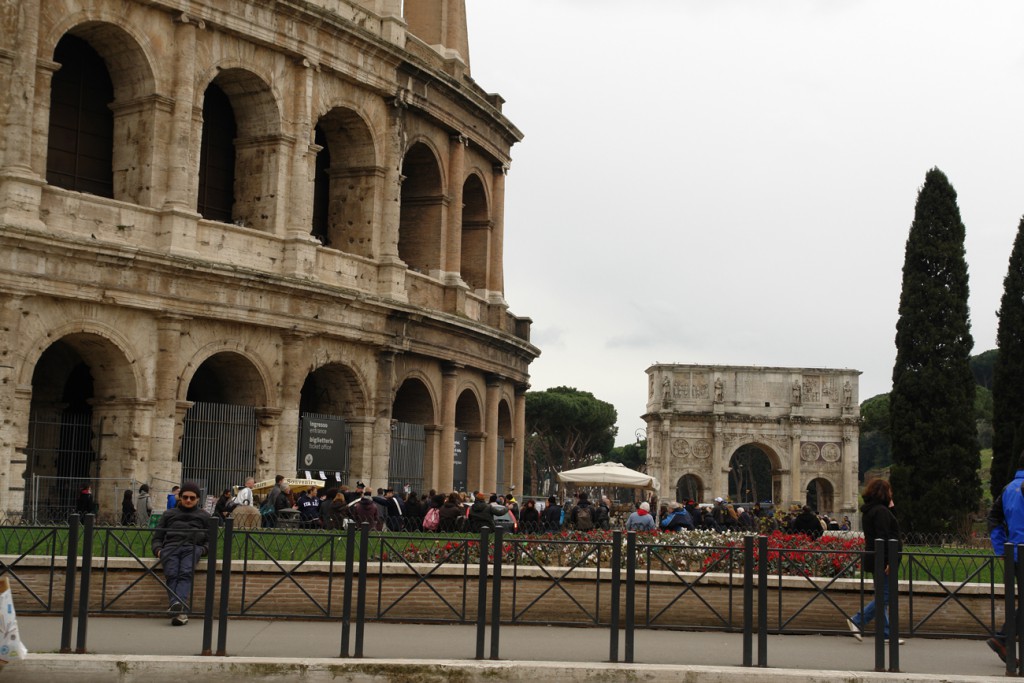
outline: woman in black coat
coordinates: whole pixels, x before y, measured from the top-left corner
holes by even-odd
[[[129,489],[124,491],[122,506],[121,526],[133,526],[136,522],[136,509],[133,503],[132,491]]]
[[[899,540],[899,524],[892,510],[894,506],[892,489],[888,480],[874,479],[865,486],[862,496],[865,501],[861,508],[862,516],[862,525],[866,545],[863,564],[865,573],[873,575],[875,566],[875,539],[885,539],[883,564],[886,577],[893,571],[897,571],[897,567],[890,564],[888,540],[892,539]],[[873,599],[863,610],[847,620],[847,625],[857,640],[861,640],[863,628],[875,617],[877,609],[876,603]],[[889,637],[888,603],[889,599],[889,581],[883,581],[883,592],[884,637],[887,641]]]

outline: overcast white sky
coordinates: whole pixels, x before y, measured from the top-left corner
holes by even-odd
[[[929,167],[938,166],[955,186],[966,230],[975,354],[995,347],[996,318],[1010,251],[1024,207],[1024,2],[1005,0],[817,0],[513,0],[467,0],[472,75],[483,88],[506,98],[504,112],[527,136],[515,147],[506,191],[505,292],[513,313],[533,318],[533,340],[543,354],[531,367],[533,389],[570,385],[616,405],[620,444],[632,442],[646,403],[646,367],[656,362],[860,369],[859,401],[890,390],[904,248],[919,188]]]

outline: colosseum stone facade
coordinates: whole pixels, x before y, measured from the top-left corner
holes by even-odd
[[[481,89],[470,76],[465,0],[397,0],[0,0],[0,293],[0,508],[10,514],[66,511],[85,482],[95,485],[101,509],[116,506],[124,488],[150,482],[158,510],[167,488],[183,479],[198,479],[210,490],[277,473],[426,490],[521,488],[525,401],[529,364],[540,352],[530,342],[530,320],[510,313],[503,285],[503,204],[510,149],[522,135],[502,113],[502,98]]]

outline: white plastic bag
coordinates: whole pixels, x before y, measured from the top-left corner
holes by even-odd
[[[4,575],[0,580],[0,668],[8,663],[23,659],[28,655],[28,651],[20,639],[14,606],[8,578]]]

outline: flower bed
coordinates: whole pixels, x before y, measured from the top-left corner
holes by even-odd
[[[637,534],[637,568],[668,569],[683,571],[742,571],[744,534],[703,531],[688,532],[653,532]],[[804,535],[775,532],[768,537],[768,572],[775,575],[830,577],[855,574],[859,569],[864,543],[862,538],[835,538],[826,536],[814,540]],[[502,545],[502,561],[504,565],[563,567],[609,567],[612,559],[613,531],[576,532],[566,531],[546,534],[505,536]],[[430,538],[421,535],[398,543],[391,542],[375,560],[429,563],[477,563],[481,560],[479,541],[448,538]],[[626,537],[622,536],[621,566],[625,567]],[[755,566],[761,560],[755,543]],[[488,553],[488,562],[494,562],[493,554]]]

